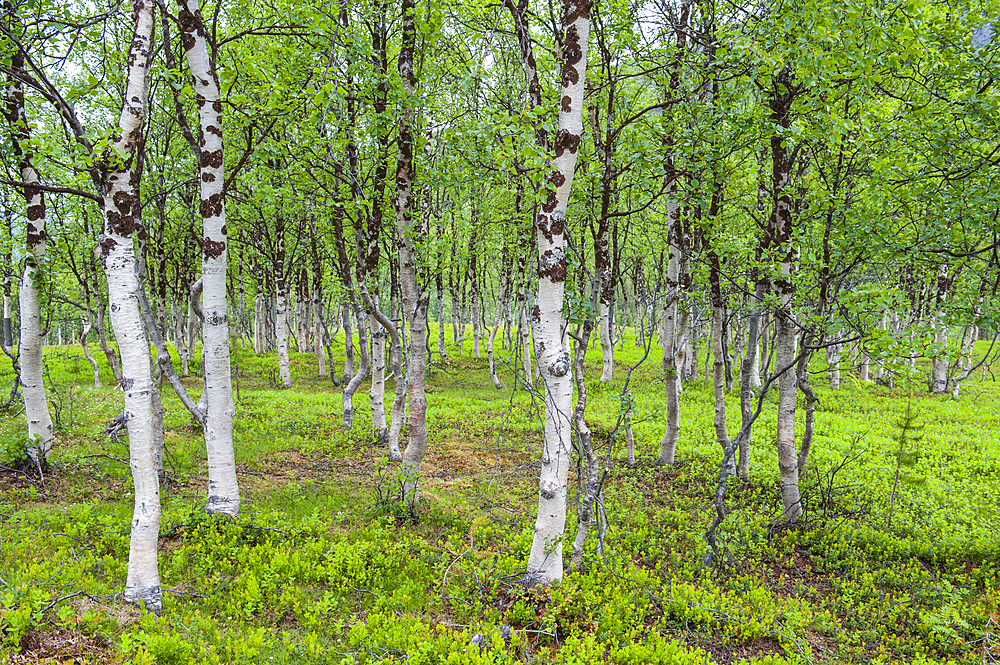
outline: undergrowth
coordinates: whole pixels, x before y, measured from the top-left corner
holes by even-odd
[[[618,428],[625,371],[642,353],[631,346],[617,352],[617,378],[609,385],[588,381],[588,421],[609,468],[605,488],[608,525],[601,549],[592,536],[585,549],[583,568],[546,590],[526,590],[519,584],[532,540],[542,408],[538,394],[493,388],[485,361],[466,355],[436,361],[429,374],[429,446],[415,519],[395,501],[397,474],[370,434],[365,388],[355,396],[355,428],[341,433],[339,388],[316,374],[312,354],[293,354],[294,390],[277,389],[274,358],[238,349],[236,443],[244,512],[236,521],[204,514],[205,452],[200,430],[164,386],[167,475],[162,491],[160,571],[165,593],[162,616],[145,615],[122,601],[132,503],[126,444],[107,439],[104,426],[122,407],[118,389],[88,387],[89,369],[77,347],[46,347],[51,402],[58,409],[59,441],[43,480],[33,468],[13,464],[26,444],[23,417],[15,406],[0,421],[0,658],[10,662],[151,663],[761,663],[986,663],[1000,661],[998,610],[1000,534],[1000,389],[990,380],[968,384],[961,398],[927,396],[916,383],[891,389],[847,381],[837,393],[823,387],[822,365],[814,367],[819,404],[811,464],[802,488],[807,521],[794,531],[780,526],[772,406],[753,429],[750,478],[733,483],[727,496],[729,514],[718,533],[724,566],[704,569],[705,540],[721,451],[715,441],[711,386],[696,382],[685,385],[677,465],[653,467],[663,427],[662,376],[652,360],[634,372],[630,385],[639,465],[624,466],[624,435]],[[738,399],[728,403],[730,432],[738,426]],[[514,385],[512,363],[500,360],[506,385]],[[187,376],[184,383],[197,395],[201,381]],[[10,366],[0,369],[0,386],[11,381]],[[599,365],[599,349],[587,357],[591,369]],[[919,436],[900,437],[919,421]]]

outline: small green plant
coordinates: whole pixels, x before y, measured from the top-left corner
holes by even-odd
[[[893,486],[889,499],[886,526],[890,528],[902,470],[907,469],[912,469],[919,458],[919,453],[914,447],[918,445],[922,438],[921,433],[924,427],[919,422],[920,415],[913,409],[912,396],[907,402],[906,411],[897,423],[899,430],[897,437],[898,447],[894,454],[896,464],[895,468]],[[918,480],[915,476],[911,478],[915,483]]]

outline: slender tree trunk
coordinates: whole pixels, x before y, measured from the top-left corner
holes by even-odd
[[[92,325],[89,310],[83,324],[83,328],[80,337],[80,342],[85,358],[90,364],[92,368],[94,380],[94,386],[97,388],[101,387],[101,382],[100,377],[99,366],[97,362],[90,353],[88,345],[87,338],[92,329]]]
[[[583,128],[584,95],[590,22],[591,0],[565,0],[563,6],[563,57],[561,65],[561,99],[551,172],[548,178],[554,189],[550,189],[547,201],[538,208],[535,225],[538,250],[538,294],[532,314],[537,359],[545,387],[545,437],[540,476],[537,518],[525,579],[528,586],[545,585],[563,577],[562,543],[565,526],[569,468],[571,459],[572,376],[569,350],[564,342],[562,313],[567,265],[565,250],[566,242],[567,210]]]
[[[944,316],[944,305],[947,300],[951,284],[953,278],[949,280],[949,266],[946,264],[941,266],[937,279],[937,289],[935,301],[936,307],[933,320],[933,326],[935,333],[935,343],[941,349],[939,357],[932,359],[931,393],[936,394],[942,394],[947,391],[949,363],[947,352],[949,329]]]
[[[588,317],[583,324],[574,354],[574,380],[577,390],[577,403],[573,413],[573,422],[576,432],[581,456],[585,464],[586,483],[578,511],[578,527],[573,543],[570,567],[571,572],[581,570],[584,544],[591,528],[597,523],[601,489],[601,467],[592,445],[591,433],[585,419],[587,400],[584,372],[584,359],[594,325],[593,319]],[[600,299],[599,283],[595,289],[596,300]],[[602,279],[597,277],[598,283]]]
[[[121,365],[118,354],[108,343],[104,321],[106,313],[106,307],[104,301],[98,293],[96,299],[96,326],[98,334],[98,339],[112,372],[116,383],[121,384],[123,380]]]
[[[776,247],[779,254],[778,277],[774,284],[779,307],[775,312],[775,370],[782,373],[778,380],[779,389],[776,439],[781,493],[785,520],[797,522],[803,512],[799,492],[798,464],[795,447],[795,415],[797,391],[797,376],[792,365],[796,355],[797,330],[791,315],[791,307],[795,289],[792,276],[797,264],[797,250],[793,233],[793,221],[790,194],[790,180],[794,155],[786,148],[784,134],[776,133],[770,140],[773,170],[772,185],[774,204],[771,225]],[[776,78],[775,89],[770,101],[771,119],[776,127],[787,128],[791,126],[791,109],[794,98],[792,71],[787,68]]]
[[[493,325],[490,330],[487,345],[487,355],[491,379],[495,387],[499,390],[503,390],[504,386],[497,373],[494,350],[495,340],[499,329],[502,324],[503,313],[507,304],[510,278],[509,254],[509,245],[504,241],[503,250],[503,255],[501,263],[500,285]]]
[[[676,167],[674,156],[674,137],[668,134],[666,141],[665,174],[668,190],[667,212],[668,234],[668,250],[667,273],[665,279],[665,308],[661,342],[663,367],[666,390],[666,425],[660,448],[660,453],[655,463],[660,466],[674,464],[676,447],[680,426],[679,394],[681,390],[680,371],[678,364],[678,305],[680,290],[683,233],[679,200],[679,182],[680,174]],[[668,94],[675,95],[680,83],[681,58],[686,48],[686,31],[692,0],[685,0],[681,5],[679,22],[675,29],[676,37],[675,58],[671,69]]]
[[[23,83],[9,76],[2,110],[13,137],[13,152],[24,183],[23,195],[26,205],[25,222],[25,265],[19,292],[20,325],[19,348],[21,371],[20,379],[27,423],[29,443],[25,453],[40,469],[45,465],[54,441],[53,425],[49,412],[43,380],[43,359],[40,304],[39,297],[43,275],[46,246],[46,209],[42,191],[38,188],[39,176],[32,162],[34,155],[30,146],[30,130],[26,115]],[[24,66],[24,54],[15,49],[11,56],[12,69],[21,70]],[[9,323],[9,303],[5,309],[5,325]]]
[[[3,321],[2,338],[5,348],[11,348],[14,343],[13,338],[11,297],[12,281],[12,272],[9,267],[13,265],[11,252],[8,248],[4,255],[3,282]]]
[[[318,375],[325,378],[327,374],[325,347],[325,327],[324,320],[325,316],[322,285],[323,279],[323,268],[319,252],[319,240],[314,217],[310,216],[309,220],[311,236],[311,250],[313,283],[312,290],[312,309],[314,317],[314,326],[313,330],[314,342],[314,351],[317,361]]]
[[[415,0],[402,0],[403,20],[402,44],[398,61],[399,72],[403,90],[396,178],[396,198],[397,244],[399,260],[399,278],[403,301],[403,320],[410,323],[410,339],[406,377],[406,388],[409,405],[408,432],[409,439],[403,454],[404,477],[402,495],[412,512],[415,508],[420,470],[427,446],[425,378],[427,359],[426,332],[427,296],[419,287],[414,242],[420,231],[413,223],[413,186],[414,170],[413,161],[415,112],[413,106],[417,82],[414,60],[416,37],[415,14]]]
[[[835,390],[840,390],[841,375],[840,366],[841,359],[840,354],[840,344],[834,344],[826,348],[826,356],[828,367],[828,374],[830,389]]]
[[[668,204],[669,236],[667,275],[665,280],[666,290],[666,304],[661,333],[662,361],[666,391],[666,429],[661,443],[659,456],[655,463],[661,465],[670,465],[674,463],[676,446],[680,428],[679,424],[680,412],[679,406],[680,380],[676,349],[679,285],[679,271],[681,247],[679,243],[680,225],[680,206],[671,200]],[[671,190],[677,189],[672,185]]]
[[[202,373],[205,378],[203,400],[207,406],[204,430],[208,461],[207,511],[236,517],[239,513],[240,503],[233,440],[235,409],[232,392],[227,289],[227,236],[224,194],[224,149],[222,135],[222,105],[218,80],[209,52],[198,0],[179,0],[178,21],[190,71],[192,75],[199,116],[199,134],[202,140],[199,159],[200,209],[203,227],[202,250],[203,330]]]
[[[737,473],[745,479],[749,475],[749,454],[753,417],[753,408],[752,401],[761,387],[755,386],[754,381],[756,372],[756,383],[760,383],[758,351],[760,346],[759,341],[760,322],[762,317],[763,300],[768,286],[762,277],[758,276],[752,304],[753,309],[747,324],[747,339],[746,354],[741,369],[741,430],[744,434],[740,439],[739,459],[737,465]]]
[[[138,280],[137,261],[133,238],[142,231],[137,184],[126,170],[102,172],[100,191],[105,220],[101,245],[105,273],[108,281],[111,321],[122,357],[125,415],[129,438],[130,460],[135,494],[125,598],[131,602],[144,605],[148,611],[160,612],[162,595],[157,566],[157,548],[160,513],[159,486],[156,471],[153,426],[151,353],[136,293],[142,287]],[[147,73],[152,50],[153,4],[147,0],[135,0],[133,7],[135,30],[128,59],[129,63],[119,130],[116,134],[113,149],[129,165],[142,135],[148,91]]]
[[[712,376],[715,402],[714,426],[718,443],[722,448],[724,456],[729,451],[732,445],[726,426],[726,406],[725,402],[726,390],[726,367],[724,347],[724,334],[725,305],[721,292],[720,260],[716,251],[713,247],[709,253],[711,300],[712,311],[711,332],[711,346],[714,359]],[[731,454],[723,472],[728,477],[736,472],[736,459]]]
[[[287,293],[285,277],[285,261],[284,218],[279,214],[276,218],[276,236],[277,252],[273,267],[273,271],[275,282],[275,306],[276,318],[274,327],[277,347],[279,377],[282,384],[285,388],[290,388],[292,384],[287,335],[288,326],[287,317]]]

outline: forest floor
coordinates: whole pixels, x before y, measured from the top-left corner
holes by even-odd
[[[371,438],[367,383],[355,398],[355,428],[343,434],[339,388],[316,376],[314,356],[293,353],[294,389],[278,390],[276,360],[241,349],[233,365],[237,382],[236,449],[243,502],[239,520],[211,518],[202,510],[207,479],[202,434],[164,384],[167,479],[161,490],[160,576],[165,591],[162,616],[147,615],[122,602],[132,505],[126,442],[107,439],[104,426],[122,407],[117,388],[95,388],[79,347],[46,347],[50,404],[58,429],[58,443],[43,482],[35,470],[12,463],[26,436],[23,412],[0,413],[0,662],[19,663],[750,663],[1000,663],[1000,388],[989,372],[966,385],[960,398],[929,396],[920,382],[891,389],[845,377],[841,391],[826,389],[822,365],[814,367],[819,403],[810,468],[802,489],[807,521],[797,529],[782,528],[774,446],[774,399],[770,399],[753,432],[750,479],[732,482],[726,500],[731,511],[719,532],[723,566],[703,566],[721,453],[713,430],[713,395],[704,377],[685,386],[676,466],[653,467],[663,429],[663,384],[657,347],[631,375],[638,466],[627,468],[619,417],[626,374],[644,353],[629,342],[618,354],[615,381],[600,385],[600,348],[588,354],[588,421],[607,467],[604,498],[608,525],[599,552],[596,534],[589,538],[582,568],[546,590],[525,590],[519,584],[531,543],[537,494],[542,406],[539,396],[514,387],[510,360],[500,362],[506,390],[493,389],[485,359],[471,358],[468,339],[463,357],[434,355],[428,379],[429,448],[415,517],[396,503],[396,471]],[[727,402],[730,432],[739,426],[738,397]],[[0,369],[0,386],[10,386],[10,365]],[[573,471],[570,504],[576,505],[578,472]],[[565,557],[576,523],[569,518]],[[191,377],[185,383],[197,394],[201,383]]]

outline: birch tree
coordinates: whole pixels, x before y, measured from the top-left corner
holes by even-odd
[[[558,119],[546,201],[537,210],[535,221],[538,256],[538,293],[531,317],[535,341],[535,352],[545,389],[545,421],[537,516],[525,581],[528,586],[546,585],[563,577],[562,545],[565,526],[569,468],[571,459],[572,403],[572,380],[570,350],[563,337],[564,323],[562,313],[567,270],[566,241],[567,210],[583,129],[584,94],[590,26],[591,0],[564,0],[562,8],[562,35],[561,88]]]
[[[25,248],[27,253],[19,291],[20,325],[19,349],[21,372],[20,378],[30,441],[26,451],[29,458],[40,469],[45,465],[54,440],[53,424],[49,412],[43,380],[42,334],[39,295],[45,279],[46,225],[46,209],[38,174],[32,162],[33,154],[30,144],[30,130],[25,110],[24,84],[9,74],[6,83],[3,111],[11,136],[13,153],[24,184],[22,190],[25,206]],[[25,56],[22,50],[16,48],[11,58],[11,67],[16,71],[24,70]],[[5,303],[5,326],[9,318],[9,298]]]
[[[403,33],[398,65],[402,89],[401,113],[397,164],[395,205],[397,234],[396,241],[399,259],[400,287],[402,291],[404,320],[410,323],[410,338],[406,376],[406,389],[409,406],[408,425],[409,440],[402,455],[404,472],[403,495],[412,510],[415,501],[420,469],[427,446],[425,377],[427,361],[426,331],[427,293],[421,291],[417,280],[418,272],[413,245],[417,231],[413,223],[414,181],[414,147],[415,101],[417,78],[414,61],[416,39],[415,0],[403,0]],[[397,395],[401,387],[397,384]]]
[[[162,594],[157,565],[157,549],[160,514],[159,485],[156,471],[153,424],[151,354],[137,295],[140,288],[135,244],[137,236],[144,232],[139,214],[138,184],[130,170],[136,147],[141,138],[147,110],[149,65],[152,54],[153,4],[150,0],[137,0],[133,3],[134,35],[129,50],[127,75],[120,121],[111,146],[104,156],[99,190],[105,221],[100,244],[108,283],[112,327],[121,352],[125,406],[124,413],[129,435],[130,462],[135,493],[125,597],[131,602],[144,605],[148,611],[160,612]]]
[[[233,420],[235,415],[231,379],[227,290],[227,234],[225,208],[224,150],[222,132],[222,107],[217,73],[210,57],[198,0],[179,0],[178,21],[190,71],[193,78],[199,121],[199,160],[201,200],[199,208],[203,225],[202,253],[203,327],[203,343],[202,362],[207,410],[204,430],[208,460],[208,485],[207,510],[232,516],[239,515],[240,505],[233,441]]]

